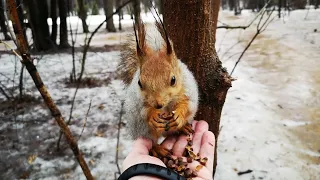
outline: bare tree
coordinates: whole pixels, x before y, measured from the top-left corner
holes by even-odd
[[[33,39],[35,48],[36,50],[41,51],[51,49],[53,46],[53,44],[50,37],[49,27],[47,22],[48,14],[48,8],[47,1],[39,0],[30,0],[26,1],[28,9],[29,15],[29,20],[32,30]]]
[[[207,121],[209,125],[209,129],[215,134],[217,140],[219,134],[219,130],[221,113],[228,90],[231,86],[232,79],[229,75],[225,68],[223,68],[215,50],[215,38],[219,8],[219,0],[213,0],[191,1],[177,0],[162,0],[163,5],[164,21],[169,34],[174,44],[175,51],[178,58],[182,59],[194,73],[199,86],[200,98],[199,108],[196,119],[203,119]],[[217,159],[216,148],[215,152],[214,173],[217,163]]]
[[[123,12],[121,9],[118,14],[119,18],[118,22],[119,22],[118,26],[120,27],[118,27],[120,31],[122,30],[122,26],[121,21],[123,18]],[[116,0],[116,8],[118,8],[122,2],[120,1],[122,0]]]
[[[113,15],[114,0],[104,0],[104,9],[106,18],[110,16],[112,13]],[[113,17],[111,17],[111,18],[107,20],[106,29],[110,32],[116,32],[116,29],[113,21]]]
[[[24,38],[22,27],[18,16],[16,4],[14,0],[7,0],[8,9],[12,18],[12,21],[17,42],[17,47],[20,55],[22,55],[18,57],[22,58],[21,63],[25,65],[27,70],[32,78],[34,82],[36,87],[42,96],[44,101],[50,110],[52,115],[55,119],[60,127],[66,138],[68,143],[69,143],[70,147],[79,163],[83,171],[83,172],[87,179],[92,180],[94,179],[87,165],[77,144],[77,143],[72,135],[71,131],[65,123],[61,113],[52,99],[51,96],[43,82],[36,68],[33,63],[32,59],[29,52],[25,37]]]
[[[50,7],[50,14],[52,21],[52,27],[51,36],[51,40],[54,45],[56,45],[57,35],[57,31],[58,27],[57,22],[57,0],[51,0]]]
[[[0,0],[0,27],[4,36],[4,39],[7,40],[11,40],[11,37],[9,36],[7,27],[5,23],[6,21],[4,9],[5,9],[4,6],[3,2],[4,1]]]
[[[140,17],[141,10],[140,3],[141,5],[141,1],[139,0],[133,0],[133,7],[134,13],[133,11],[134,14],[135,22],[138,22]]]
[[[84,33],[88,33],[89,32],[87,22],[86,24],[87,12],[85,8],[84,1],[85,0],[77,0],[79,8],[79,12],[78,13],[80,18],[82,22],[83,31]]]
[[[59,11],[60,21],[60,48],[69,48],[70,46],[68,42],[68,38],[67,23],[67,19],[66,21],[67,15],[67,4],[66,0],[58,0]]]

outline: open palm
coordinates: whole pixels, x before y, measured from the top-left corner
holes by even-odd
[[[195,132],[191,138],[193,143],[192,147],[195,154],[200,153],[200,157],[207,157],[208,159],[206,165],[197,172],[197,177],[192,179],[199,180],[210,180],[214,178],[212,177],[213,171],[214,150],[215,142],[215,138],[213,133],[208,130],[208,124],[204,121],[193,121],[193,128]],[[152,147],[152,141],[144,138],[140,138],[135,141],[132,150],[123,162],[123,166],[124,170],[136,164],[145,163],[149,163],[156,164],[161,166],[166,167],[164,163],[159,159],[155,157],[149,155],[149,152]],[[181,135],[178,137],[173,136],[165,139],[161,145],[168,149],[172,150],[174,159],[182,156],[186,162],[186,157],[183,157],[183,153],[187,144],[187,136]],[[188,168],[194,171],[196,167],[200,164],[198,161],[194,161],[188,164]],[[151,177],[145,176],[137,176],[130,179],[148,179],[155,180],[160,178]]]

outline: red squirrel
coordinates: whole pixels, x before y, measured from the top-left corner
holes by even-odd
[[[130,35],[123,45],[121,51],[121,60],[118,69],[125,86],[126,95],[124,101],[124,118],[127,122],[130,134],[133,139],[140,137],[147,138],[153,140],[153,147],[151,151],[152,155],[166,157],[170,156],[170,151],[161,147],[158,143],[159,138],[165,136],[171,132],[179,132],[187,134],[193,133],[191,123],[198,109],[198,88],[197,83],[192,73],[184,63],[177,58],[173,47],[173,43],[169,38],[167,33],[162,23],[156,22],[155,25],[146,25],[141,21],[134,25],[134,34]],[[165,118],[161,115],[165,114],[170,118]]]

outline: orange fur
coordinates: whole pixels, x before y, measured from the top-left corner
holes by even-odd
[[[174,51],[170,40],[166,38],[166,34],[160,23],[156,23],[157,30],[160,33],[164,43],[161,49],[157,50],[154,49],[146,43],[146,31],[143,23],[140,22],[136,24],[137,37],[134,41],[130,41],[123,46],[121,57],[120,70],[125,72],[121,76],[126,84],[130,84],[136,71],[140,70],[139,80],[142,87],[140,90],[144,107],[147,113],[147,118],[146,120],[150,129],[150,133],[153,137],[153,139],[158,139],[169,127],[169,131],[177,131],[183,128],[189,122],[186,118],[190,115],[189,108],[188,99],[185,95],[184,88],[182,82],[182,73],[178,64],[178,60]],[[171,111],[176,111],[172,120],[164,120],[159,117],[160,114],[173,112]],[[176,84],[171,85],[171,82],[173,75],[175,78]],[[162,107],[161,110],[157,109],[158,105]]]

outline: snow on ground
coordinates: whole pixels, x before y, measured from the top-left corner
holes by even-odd
[[[219,138],[217,179],[282,179],[295,180],[306,179],[315,180],[320,178],[319,138],[320,132],[320,31],[320,11],[311,10],[305,20],[306,11],[301,10],[292,12],[280,20],[275,19],[264,33],[258,37],[243,57],[233,76],[237,78],[228,94],[223,111],[221,122],[222,130]],[[13,179],[21,177],[26,173],[33,179],[85,179],[79,166],[65,142],[63,140],[60,152],[56,152],[56,144],[60,130],[43,103],[37,104],[31,104],[19,108],[16,118],[10,113],[1,112],[0,135],[1,140],[0,151],[0,179]],[[81,132],[90,101],[92,101],[91,109],[88,115],[85,129],[79,142],[79,146],[94,176],[98,179],[114,179],[114,174],[117,170],[115,162],[117,128],[121,105],[120,99],[123,94],[121,82],[116,78],[115,69],[119,59],[119,51],[112,52],[88,53],[85,77],[100,79],[101,86],[79,89],[74,109],[71,130],[77,138]],[[64,84],[65,79],[69,77],[72,67],[72,58],[70,54],[42,55],[37,65],[39,72],[49,91],[65,118],[68,119],[72,97],[75,89]],[[255,24],[247,30],[232,30],[218,29],[217,34],[217,41],[216,45],[219,56],[225,66],[230,70],[233,66],[239,55],[255,32]],[[0,82],[9,87],[16,86],[19,78],[20,63],[14,56],[6,54],[0,54],[0,72],[15,80],[14,84],[4,76],[0,75]],[[101,30],[93,40],[93,45],[98,46],[117,44],[121,42],[127,32],[117,33],[107,33]],[[245,10],[241,16],[233,17],[232,12],[224,11],[220,13],[219,21],[232,25],[241,25],[251,20],[255,15]],[[118,151],[120,164],[130,150],[132,141],[127,136],[125,121],[121,128],[121,139]],[[26,72],[24,77],[25,93],[36,97],[40,97],[29,76]],[[94,29],[104,16],[89,17],[90,29]],[[238,177],[237,172],[250,169],[254,172]],[[77,46],[83,43],[85,35],[79,34]],[[76,53],[77,70],[80,67],[78,61],[81,57],[81,53]],[[70,18],[74,29],[76,29],[77,20]],[[131,21],[127,18],[124,24],[127,28],[131,25]],[[152,16],[145,16],[146,21],[152,21]],[[0,102],[5,99],[0,95]],[[82,27],[79,21],[79,32]]]

